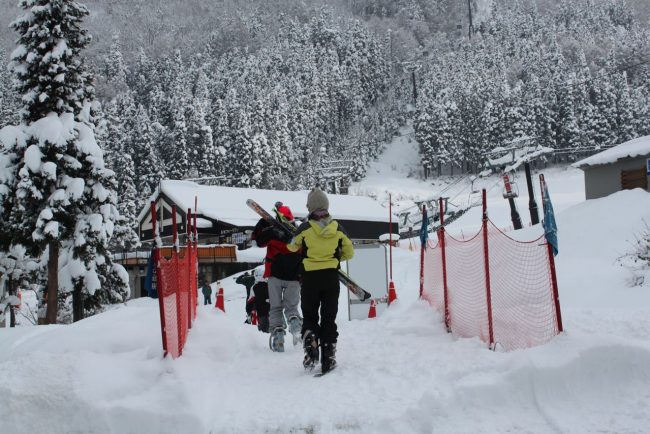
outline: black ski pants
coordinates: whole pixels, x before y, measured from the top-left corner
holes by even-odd
[[[208,305],[211,304],[211,296],[204,296],[204,305]]]
[[[310,330],[316,333],[322,343],[336,343],[338,335],[336,322],[336,318],[338,310],[338,301],[340,290],[340,286],[336,269],[323,269],[325,270],[304,271],[301,292],[301,305],[303,317],[302,335],[306,330]],[[319,308],[320,310],[320,325],[319,322]]]

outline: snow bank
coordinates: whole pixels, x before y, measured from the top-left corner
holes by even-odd
[[[626,282],[630,272],[616,264],[616,259],[628,253],[632,247],[632,242],[644,227],[644,222],[650,222],[650,193],[639,189],[620,191],[605,198],[586,201],[559,214],[557,221],[560,252],[557,258],[557,264],[562,306],[586,308],[607,308],[637,306],[650,306],[650,292],[647,287],[627,288]]]

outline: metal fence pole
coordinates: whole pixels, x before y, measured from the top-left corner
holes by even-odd
[[[168,350],[167,345],[166,324],[164,308],[164,295],[162,291],[162,275],[159,265],[160,253],[159,246],[157,244],[157,216],[156,205],[154,201],[151,201],[151,205],[150,209],[152,222],[152,236],[154,248],[152,253],[153,257],[153,264],[156,275],[157,292],[159,304],[163,353],[164,351],[163,357],[167,356]]]
[[[445,327],[446,325],[447,332],[451,332],[450,315],[449,307],[448,286],[447,282],[446,251],[445,233],[444,224],[444,205],[443,198],[439,198],[439,205],[440,227],[438,230],[438,235],[441,248],[442,268],[443,285],[444,311]]]
[[[492,312],[491,295],[490,269],[489,264],[489,254],[488,231],[487,203],[486,196],[486,191],[484,188],[482,191],[483,217],[482,225],[484,249],[484,265],[486,285],[486,290],[487,312],[488,318],[489,340],[490,348],[493,348],[494,341],[493,324]]]

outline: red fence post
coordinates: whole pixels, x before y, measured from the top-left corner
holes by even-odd
[[[438,233],[441,249],[442,267],[443,287],[444,309],[444,313],[445,325],[448,332],[451,332],[450,321],[450,317],[448,297],[447,272],[446,267],[446,253],[444,221],[444,206],[443,199],[439,198],[439,207],[440,227]]]
[[[156,273],[157,288],[157,294],[159,302],[162,341],[164,356],[165,358],[168,352],[166,334],[166,324],[164,310],[164,297],[161,291],[162,287],[161,272],[158,266],[159,258],[159,249],[157,245],[157,218],[156,205],[154,201],[151,201],[150,209],[152,222],[152,237],[154,244],[153,253],[152,251],[154,269]]]
[[[197,198],[195,195],[195,205],[193,217],[193,241],[194,263],[193,265],[194,269],[194,273],[195,277],[193,281],[193,292],[194,308],[193,312],[195,317],[198,304],[198,253],[198,241],[197,218]]]
[[[391,283],[393,280],[393,273],[392,250],[392,196],[389,192],[389,261],[390,272],[389,274]]]
[[[172,204],[172,220],[173,240],[173,250],[177,252],[178,251],[177,247],[178,235],[177,231],[176,210],[176,206]]]
[[[486,294],[489,335],[489,344],[491,349],[494,343],[491,297],[491,286],[490,279],[489,256],[488,233],[487,201],[486,200],[486,190],[483,188],[482,193],[483,219],[482,225],[484,248],[484,262],[486,285]]]
[[[550,273],[553,293],[552,293],[555,309],[558,332],[562,332],[563,328],[559,298],[559,294],[556,273],[554,258],[553,249],[550,243],[546,242]],[[544,202],[545,183],[544,174],[539,174],[543,209],[545,212],[545,200]]]
[[[421,241],[420,264],[420,298],[422,298],[424,287],[424,261],[425,257],[426,241],[422,244],[422,237]],[[422,221],[424,222],[425,217],[426,213],[426,206],[422,204]],[[426,227],[425,230],[429,230]]]
[[[188,304],[188,329],[191,329],[193,316],[192,313],[192,263],[192,242],[191,238],[192,230],[191,226],[192,220],[192,215],[191,208],[188,208],[186,216],[186,251],[185,251],[188,273],[188,290],[187,294]]]
[[[551,244],[547,242],[547,249],[552,285],[553,290],[553,294],[558,332],[562,332],[563,328],[559,297],[555,266],[554,259],[553,250]]]
[[[178,238],[176,214],[176,206],[172,204],[172,219],[173,241],[172,258],[175,274],[176,286],[175,290],[176,296],[176,312],[177,318],[178,340],[178,356],[182,355],[183,341],[183,325],[181,319],[181,304],[180,299],[181,295],[180,286],[180,280],[178,250]]]

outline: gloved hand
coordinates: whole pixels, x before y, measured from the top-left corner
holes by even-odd
[[[293,237],[286,232],[278,228],[274,228],[274,238],[279,241],[286,243],[290,242]]]
[[[293,239],[293,235],[291,235],[284,233],[281,241],[285,243],[285,244],[289,244],[292,240]]]

